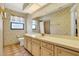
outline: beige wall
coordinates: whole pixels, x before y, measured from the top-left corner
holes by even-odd
[[[43,17],[42,20],[50,20],[50,32],[51,34],[60,35],[70,35],[71,29],[71,20],[70,22],[71,18],[70,11],[71,7],[67,7],[67,8],[62,9],[56,12],[55,12]]]
[[[79,4],[77,4],[77,11],[78,17],[77,18],[78,24],[77,29],[78,27],[78,37],[79,35]]]
[[[13,15],[24,17],[25,21],[26,20],[26,16],[27,15],[23,14],[20,13],[7,10],[6,9],[7,14],[7,18],[4,18],[4,45],[8,45],[16,43],[18,43],[17,36],[18,35],[23,36],[21,35],[25,35],[24,34],[26,31],[25,32],[26,28],[25,26],[24,30],[11,30],[10,27],[10,16]]]
[[[0,56],[4,55],[3,54],[3,20],[1,12],[3,11],[1,7],[0,8]]]
[[[3,55],[3,22],[1,14],[0,17],[0,55]]]

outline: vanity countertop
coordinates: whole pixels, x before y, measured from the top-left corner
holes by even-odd
[[[71,49],[75,51],[78,51],[79,53],[79,37],[68,36],[60,35],[49,35],[45,34],[43,37],[41,34],[26,34],[23,36],[28,36],[36,39],[50,43],[56,45],[66,48]]]

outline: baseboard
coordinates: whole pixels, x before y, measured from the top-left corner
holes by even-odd
[[[18,43],[8,44],[9,45],[4,45],[4,47],[11,45],[20,44],[19,41]]]

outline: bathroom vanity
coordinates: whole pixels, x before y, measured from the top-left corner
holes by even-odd
[[[41,34],[25,34],[24,37],[24,46],[27,51],[28,49],[28,52],[35,56],[79,56],[79,38],[77,37],[64,36],[54,35],[46,35],[42,36]]]

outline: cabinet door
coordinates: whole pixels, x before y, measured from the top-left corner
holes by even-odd
[[[31,48],[32,42],[31,44],[31,39],[29,37],[28,41],[27,46],[28,51],[31,52]]]
[[[52,51],[44,47],[41,47],[41,56],[51,56],[52,55]]]
[[[25,36],[24,39],[24,46],[27,50],[27,40]]]
[[[26,40],[24,38],[24,46],[26,49]]]
[[[36,56],[39,56],[40,54],[40,49],[41,51],[40,46],[40,45],[34,42],[32,42],[32,54]]]
[[[58,56],[78,56],[79,54],[78,52],[76,52],[66,49],[59,47],[55,47],[55,55]]]

